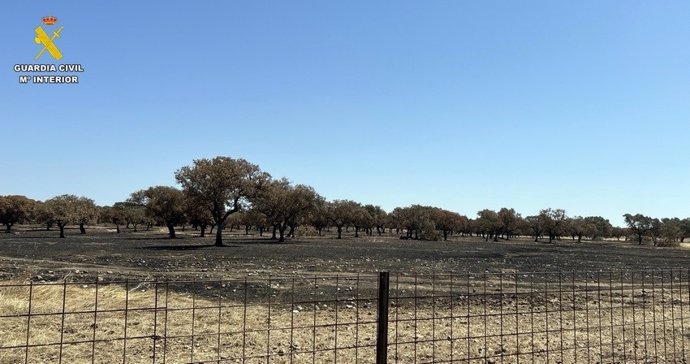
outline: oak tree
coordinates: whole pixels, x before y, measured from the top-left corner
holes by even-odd
[[[24,196],[16,195],[9,195],[7,196],[0,196],[0,223],[6,226],[5,232],[10,234],[12,226],[18,223],[23,223],[28,221],[37,202]]]
[[[78,209],[77,219],[76,223],[79,225],[80,233],[85,235],[86,233],[85,225],[92,223],[97,222],[100,212],[93,199],[84,197],[80,197],[78,201],[79,206]]]
[[[349,200],[334,200],[327,205],[327,216],[331,223],[336,227],[338,235],[337,234],[337,239],[342,239],[342,231],[343,227],[352,222],[354,218],[355,212],[360,206],[359,203]]]
[[[286,178],[268,183],[264,192],[255,199],[254,207],[265,215],[268,222],[276,228],[279,234],[278,238],[278,242],[285,242],[285,230],[290,226],[295,227],[300,219],[306,217],[309,212],[314,209],[318,196],[312,187],[304,185],[292,186]]]
[[[60,230],[60,238],[65,238],[64,229],[69,224],[75,224],[79,222],[82,215],[80,208],[85,205],[81,201],[81,197],[66,194],[66,195],[57,196],[44,202],[45,214],[43,217],[47,220],[54,222]]]
[[[650,217],[640,214],[627,214],[623,215],[625,222],[632,233],[636,235],[639,245],[642,245],[645,236],[649,234],[653,228],[654,219]]]
[[[179,189],[167,186],[155,186],[147,189],[138,191],[132,194],[130,200],[146,207],[146,214],[154,218],[165,225],[168,229],[168,234],[171,239],[176,238],[175,225],[181,223],[185,218],[185,196]]]
[[[193,165],[180,168],[175,174],[176,179],[181,185],[186,195],[210,211],[217,228],[215,242],[215,246],[222,246],[222,231],[223,225],[229,216],[239,211],[251,203],[251,199],[256,197],[270,179],[270,175],[264,172],[256,165],[245,160],[219,156],[212,159],[202,159],[194,160]]]
[[[549,235],[549,244],[555,239],[562,234],[565,223],[567,218],[565,210],[561,209],[556,209],[548,208],[540,211],[539,217],[542,221],[544,231]]]

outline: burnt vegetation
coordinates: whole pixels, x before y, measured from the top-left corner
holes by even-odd
[[[214,246],[223,246],[223,231],[242,228],[247,236],[253,230],[262,238],[282,243],[301,234],[323,235],[324,231],[332,232],[335,238],[392,235],[411,240],[447,240],[453,237],[478,237],[487,242],[523,238],[552,243],[564,239],[575,241],[608,239],[660,246],[677,246],[690,236],[690,218],[655,218],[639,214],[623,214],[626,226],[617,227],[601,216],[568,216],[564,209],[545,208],[535,215],[525,216],[511,208],[503,208],[497,211],[486,209],[477,212],[476,216],[468,216],[433,206],[414,205],[395,208],[388,213],[379,206],[348,200],[327,200],[312,187],[293,183],[284,178],[277,179],[246,160],[227,157],[217,157],[210,159],[198,159],[174,172],[179,186],[153,186],[133,192],[128,199],[109,206],[97,206],[90,198],[72,195],[60,195],[42,202],[16,195],[0,196],[0,221],[6,233],[11,233],[17,224],[39,224],[47,230],[57,228],[60,238],[65,238],[66,226],[78,226],[80,234],[87,234],[87,225],[110,224],[118,234],[125,228],[135,232],[141,229],[150,230],[153,226],[166,227],[169,239],[176,238],[176,230],[191,228],[201,237],[215,232]]]

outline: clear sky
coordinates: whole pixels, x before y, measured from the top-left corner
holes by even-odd
[[[566,209],[569,215],[601,215],[620,225],[623,212],[644,213],[657,217],[690,215],[690,1],[299,1],[60,1],[4,1],[0,7],[0,194],[22,194],[41,200],[66,193],[89,196],[101,205],[123,200],[133,191],[153,185],[174,185],[174,171],[198,158],[222,155],[245,158],[277,177],[311,185],[330,200],[346,198],[390,208],[416,203],[434,205],[472,216],[482,208],[512,207],[527,216],[547,207]],[[59,62],[44,56],[38,63],[79,63],[85,68],[78,85],[19,85],[13,65],[30,63],[40,47],[33,42],[34,30],[44,15],[56,15],[64,32],[55,42],[65,57]]]

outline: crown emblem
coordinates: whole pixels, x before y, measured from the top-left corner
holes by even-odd
[[[42,22],[47,25],[54,25],[58,20],[56,17],[52,16],[46,16],[42,18]]]

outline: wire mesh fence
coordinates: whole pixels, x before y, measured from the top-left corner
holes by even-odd
[[[0,284],[0,363],[415,363],[687,363],[690,349],[690,270],[647,270],[643,271],[508,273],[457,273],[426,275],[396,273],[277,277],[256,277],[210,281],[139,281],[24,283]]]

